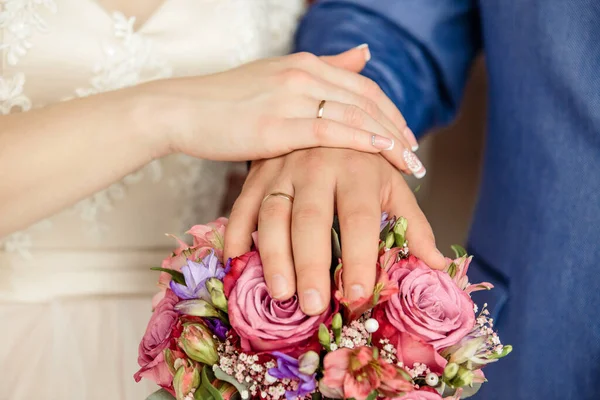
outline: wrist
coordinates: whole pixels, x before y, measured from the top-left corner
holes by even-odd
[[[140,143],[142,147],[152,159],[157,159],[176,152],[176,147],[173,142],[173,138],[176,124],[174,122],[178,121],[178,117],[175,114],[178,107],[173,107],[172,99],[169,99],[161,93],[162,82],[158,81],[136,86],[129,89],[125,108],[127,112],[129,120],[133,129],[130,131],[133,136],[132,140],[136,143]]]

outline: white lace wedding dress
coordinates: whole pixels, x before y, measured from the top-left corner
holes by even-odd
[[[0,400],[49,399],[142,399],[155,388],[149,383],[134,384],[132,376],[137,369],[137,347],[150,314],[150,299],[155,290],[157,274],[151,271],[175,245],[164,233],[181,234],[184,229],[194,223],[206,222],[217,217],[226,184],[227,164],[192,159],[184,156],[172,156],[157,161],[59,214],[0,240]],[[74,97],[81,97],[164,77],[205,74],[225,70],[254,59],[286,53],[296,24],[304,8],[304,0],[166,0],[139,29],[134,29],[134,17],[108,12],[95,0],[0,0],[0,114],[23,112]]]

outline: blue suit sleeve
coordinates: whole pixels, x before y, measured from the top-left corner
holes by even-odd
[[[474,0],[321,0],[311,7],[303,19],[296,34],[296,50],[309,52],[319,55],[333,55],[363,43],[368,43],[372,57],[362,73],[377,82],[402,112],[411,128],[418,135],[434,127],[449,123],[458,109],[471,64],[481,46],[478,11]]]

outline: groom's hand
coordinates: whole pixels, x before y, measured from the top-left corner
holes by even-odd
[[[282,300],[290,298],[297,290],[303,312],[313,315],[322,312],[327,306],[331,295],[329,271],[331,260],[330,233],[335,211],[338,216],[341,229],[345,295],[351,298],[363,297],[372,291],[375,282],[381,214],[382,210],[407,218],[409,225],[407,236],[411,252],[432,267],[440,269],[445,267],[445,259],[436,248],[433,233],[412,192],[399,172],[380,156],[350,150],[317,148],[299,151],[277,158],[254,162],[241,194],[233,208],[226,235],[225,257],[234,257],[250,250],[250,235],[258,224],[260,251],[268,287],[273,297]],[[271,196],[262,201],[270,193],[284,193],[294,198]]]

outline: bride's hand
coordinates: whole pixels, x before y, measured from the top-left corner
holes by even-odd
[[[398,169],[410,174],[403,158],[403,149],[414,147],[416,143],[401,114],[374,82],[349,70],[357,65],[351,61],[359,53],[363,60],[368,59],[368,48],[361,47],[335,57],[317,57],[306,52],[278,58],[257,61],[226,72],[206,76],[167,80],[147,84],[145,90],[156,95],[161,101],[163,111],[158,118],[159,130],[168,132],[168,144],[170,151],[181,152],[197,157],[218,160],[254,160],[276,157],[298,149],[317,147],[332,147],[352,149],[372,153],[380,153]],[[321,100],[326,100],[322,119],[316,117]]]

